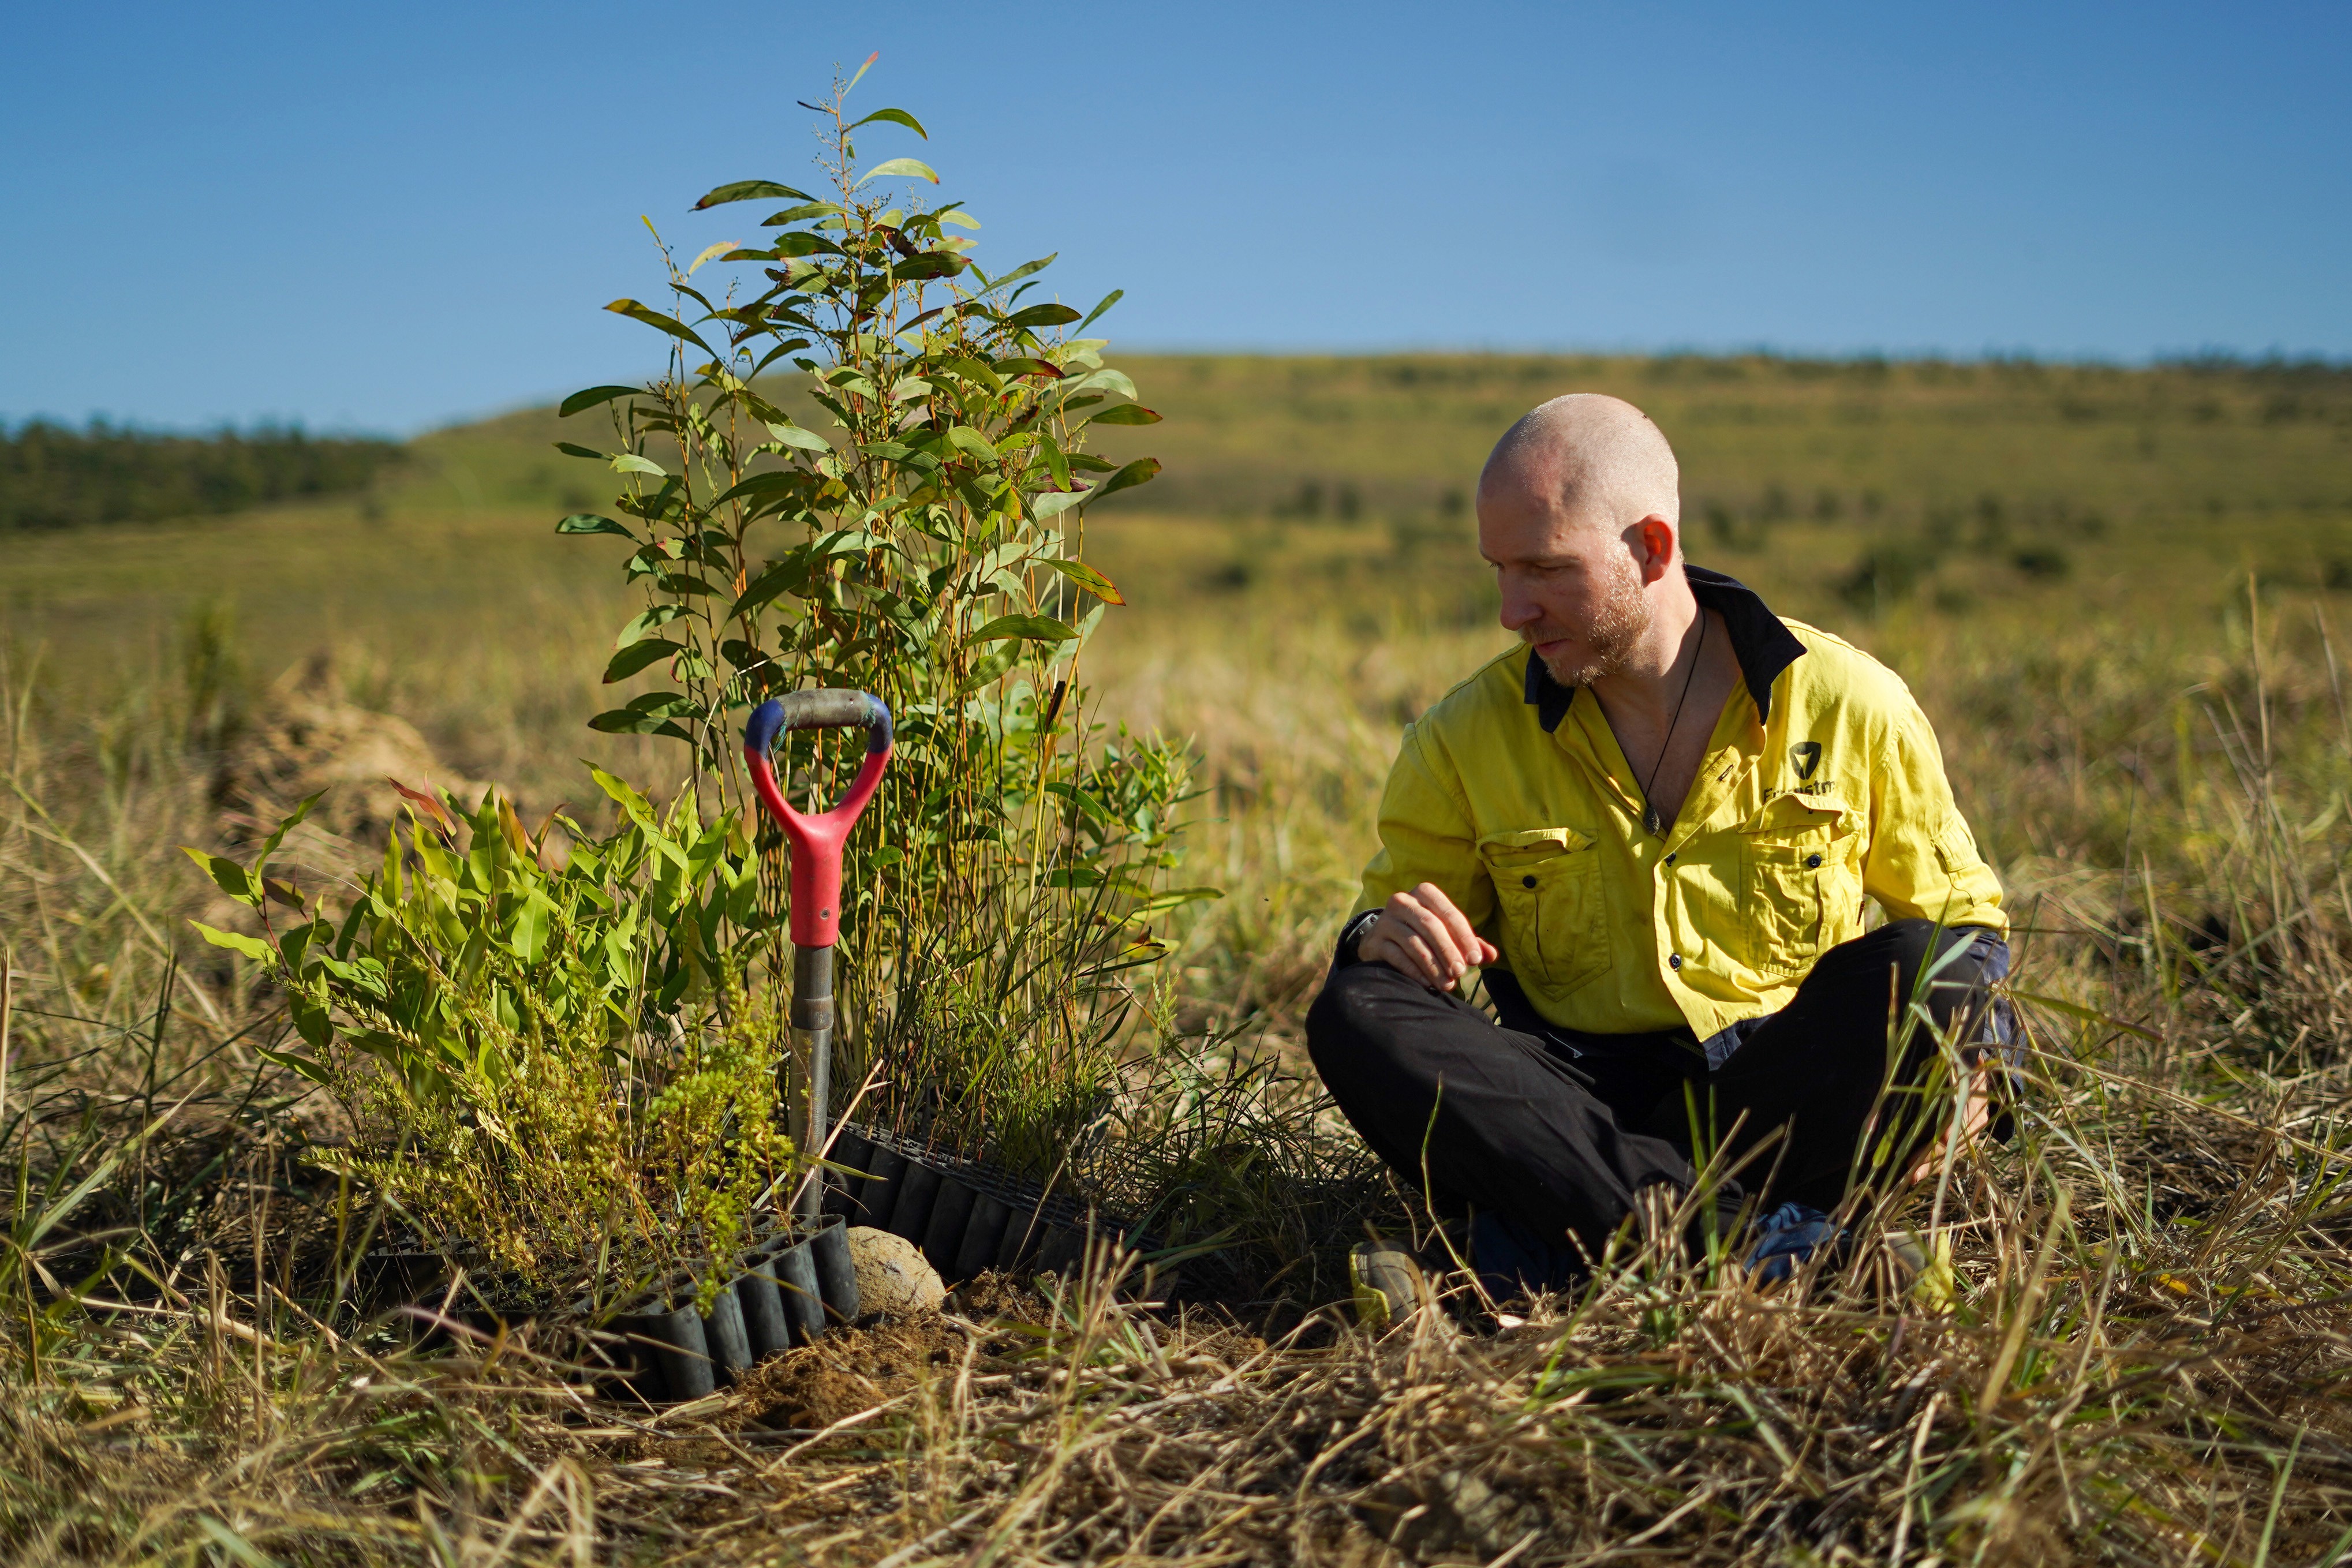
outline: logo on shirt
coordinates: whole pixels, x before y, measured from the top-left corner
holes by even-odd
[[[1797,743],[1790,747],[1790,754],[1795,765],[1798,778],[1801,781],[1811,780],[1821,762],[1823,748],[1820,742],[1808,740]]]

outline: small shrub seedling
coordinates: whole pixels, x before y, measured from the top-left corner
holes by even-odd
[[[281,988],[305,1050],[272,1053],[339,1100],[353,1135],[321,1160],[380,1194],[429,1247],[478,1251],[536,1301],[583,1291],[608,1297],[651,1275],[687,1266],[715,1285],[703,1262],[734,1256],[754,1207],[801,1167],[780,1126],[774,1097],[779,1030],[754,1011],[724,932],[759,932],[756,858],[735,816],[703,824],[690,793],[661,815],[627,783],[598,769],[594,777],[623,813],[620,830],[597,839],[559,816],[528,834],[509,803],[494,794],[468,815],[447,798],[411,793],[409,836],[391,835],[383,867],[338,921],[268,870],[269,856],[310,808],[307,801],[266,841],[252,868],[190,850],[224,892],[256,913],[260,938],[199,927],[207,939],[260,962]],[[562,853],[552,831],[559,824],[573,836]],[[292,924],[271,919],[272,904],[293,911]]]
[[[1051,256],[991,276],[975,260],[961,203],[925,206],[890,193],[938,178],[912,157],[860,167],[855,138],[885,129],[927,134],[909,112],[884,108],[853,121],[843,107],[852,78],[824,110],[824,195],[766,179],[721,185],[696,204],[782,204],[760,221],[771,238],[710,246],[686,267],[669,261],[670,310],[623,298],[607,307],[666,335],[670,369],[647,385],[593,387],[564,401],[565,416],[602,406],[612,421],[611,446],[562,445],[621,478],[614,517],[570,515],[559,531],[623,539],[645,608],[619,632],[607,682],[659,668],[669,680],[593,718],[594,727],[682,740],[705,799],[746,804],[735,739],[744,710],[771,695],[813,685],[869,690],[896,716],[898,752],[880,795],[847,847],[842,930],[842,1030],[851,1066],[885,1062],[866,1113],[969,1143],[984,1125],[999,1155],[1050,1168],[1101,1111],[1131,1007],[1126,974],[1166,952],[1150,922],[1211,889],[1161,889],[1189,767],[1177,746],[1089,724],[1078,664],[1090,633],[1121,592],[1082,557],[1086,509],[1156,475],[1150,457],[1115,466],[1084,450],[1089,427],[1157,422],[1085,330],[1120,298],[1115,291],[1088,312],[1030,297]],[[803,731],[777,756],[793,795],[829,801],[857,761],[855,745]],[[704,267],[751,268],[740,286],[709,292]]]

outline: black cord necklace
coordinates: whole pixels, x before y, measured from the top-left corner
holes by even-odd
[[[1650,795],[1674,737],[1704,649],[1707,629],[1706,612],[1702,607],[1699,612],[1700,635],[1691,668],[1688,672],[1657,758],[1643,789],[1644,802],[1642,821],[1645,831],[1654,837],[1663,837],[1664,825]]]

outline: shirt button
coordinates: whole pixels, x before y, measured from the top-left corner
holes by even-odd
[[[1671,954],[1668,960],[1670,968],[1678,971],[1682,966],[1683,962],[1682,956],[1678,954]]]
[[[1819,868],[1822,862],[1822,856],[1817,852],[1810,855],[1806,862],[1808,868]]]
[[[1670,865],[1674,864],[1677,856],[1674,853],[1669,853],[1664,858],[1664,863]]]
[[[1532,873],[1522,877],[1523,887],[1531,888],[1537,887],[1538,880]]]

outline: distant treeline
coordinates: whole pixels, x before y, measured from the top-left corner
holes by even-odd
[[[357,491],[403,455],[400,445],[375,438],[311,437],[298,428],[258,427],[247,433],[226,430],[205,436],[173,435],[115,428],[97,421],[81,432],[35,420],[12,431],[0,426],[0,529],[47,529],[225,513],[275,500]]]

